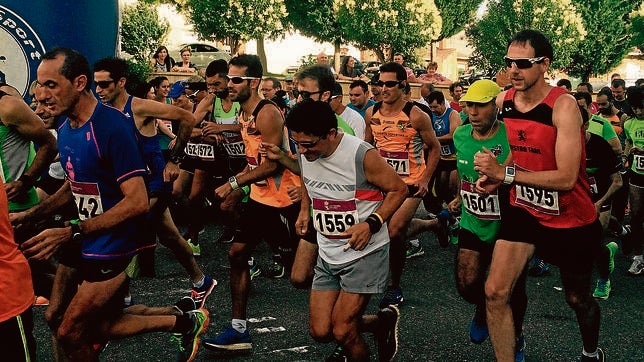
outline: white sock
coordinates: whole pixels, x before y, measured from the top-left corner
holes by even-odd
[[[236,319],[232,319],[231,324],[233,328],[234,329],[239,332],[242,333],[243,333],[246,331],[247,327],[247,322],[246,320]]]
[[[205,275],[203,275],[199,281],[195,283],[193,281],[193,286],[196,288],[201,288],[203,286],[205,279]]]
[[[621,226],[622,230],[620,236],[623,236],[627,235],[628,232],[626,228],[622,226],[622,228]]]
[[[414,247],[418,247],[419,245],[419,239],[412,239],[414,240],[410,240],[409,243]]]
[[[582,354],[585,356],[593,358],[598,358],[598,353],[596,349],[595,352],[591,353],[585,351],[585,349],[582,349]]]
[[[131,304],[132,300],[132,296],[130,295],[126,297],[124,297],[124,304],[128,305]]]
[[[640,261],[644,260],[644,257],[641,253],[640,255],[636,255],[632,258],[635,260],[640,260]]]

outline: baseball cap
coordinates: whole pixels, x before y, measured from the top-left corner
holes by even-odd
[[[169,98],[177,98],[181,96],[183,94],[185,94],[186,84],[188,83],[184,80],[183,80],[175,82],[172,86],[171,89],[168,95]]]
[[[483,103],[487,103],[493,100],[501,91],[500,87],[494,82],[490,80],[486,79],[482,79],[475,82],[468,88],[466,94],[459,100],[466,102]]]

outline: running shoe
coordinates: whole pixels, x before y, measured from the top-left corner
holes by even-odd
[[[211,293],[214,288],[217,284],[216,280],[211,278],[208,276],[204,276],[204,282],[202,286],[198,288],[193,287],[191,294],[191,297],[194,301],[197,307],[196,310],[204,307],[206,299]]]
[[[549,269],[549,265],[546,263],[541,259],[535,256],[532,261],[532,266],[529,268],[528,273],[531,276],[537,277],[546,275],[548,273]]]
[[[516,339],[515,350],[515,362],[523,362],[525,361],[525,357],[526,343],[525,338],[523,334],[521,334],[521,336]]]
[[[611,284],[609,279],[605,279],[599,278],[597,280],[596,287],[593,293],[593,297],[604,300],[608,299],[610,294],[611,288]]]
[[[422,256],[425,252],[421,244],[415,245],[410,243],[407,249],[406,250],[406,258],[409,259],[416,257]]]
[[[582,354],[581,361],[582,362],[595,362],[599,361],[600,362],[604,362],[606,361],[606,357],[605,353],[601,348],[597,348],[597,357],[590,357],[583,355]]]
[[[230,324],[224,332],[218,335],[217,337],[204,339],[202,343],[206,349],[213,350],[224,350],[235,351],[248,350],[252,349],[252,344],[248,329],[243,333],[236,331]]]
[[[346,354],[341,345],[337,344],[336,347],[332,353],[325,360],[325,362],[344,362],[348,361],[348,358]]]
[[[607,244],[606,243],[606,247],[609,251],[609,265],[608,263],[609,270],[609,274],[613,272],[614,270],[614,257],[616,253],[619,248],[618,244],[615,242],[611,242]]]
[[[450,243],[454,245],[458,245],[458,237],[460,229],[460,222],[461,218],[462,217],[458,216],[454,218],[455,220],[454,222],[450,224],[449,229],[449,235]]]
[[[199,343],[199,336],[206,331],[209,321],[209,312],[205,309],[200,309],[188,312],[188,315],[193,322],[193,327],[188,332],[181,334],[176,334],[172,337],[175,341],[179,340],[179,346],[176,360],[182,362],[189,362],[194,360],[197,354]]]
[[[200,244],[193,244],[191,238],[187,239],[186,240],[186,241],[190,247],[194,256],[196,257],[201,256],[201,251]],[[197,240],[197,237],[195,237],[195,240]]]
[[[219,243],[232,243],[235,237],[235,229],[232,227],[228,226],[224,226],[222,232],[222,233],[217,241]]]
[[[469,326],[469,333],[470,341],[475,344],[480,344],[487,340],[489,336],[489,332],[486,321],[484,319],[481,323],[477,323],[477,316],[479,313],[479,309],[478,306],[473,317]]]
[[[404,298],[401,288],[397,288],[389,286],[386,290],[380,302],[379,307],[382,309],[392,305],[397,307],[403,304]]]
[[[628,268],[628,273],[631,275],[640,275],[643,273],[644,269],[644,261],[642,255],[638,255],[640,256],[635,256],[631,265],[629,269]]]
[[[285,268],[281,263],[274,261],[272,265],[268,268],[267,272],[267,276],[270,278],[278,279],[284,277],[285,273]]]
[[[182,315],[194,310],[198,309],[194,301],[191,297],[187,296],[184,296],[174,304],[173,308],[181,313]]]
[[[253,279],[261,274],[261,269],[260,269],[258,264],[255,261],[254,257],[251,257],[248,261],[250,275],[250,279],[253,280]]]
[[[389,305],[378,312],[379,327],[376,333],[376,339],[378,350],[379,361],[384,362],[392,361],[397,352],[398,346],[398,324],[400,316],[400,310],[394,305]]]

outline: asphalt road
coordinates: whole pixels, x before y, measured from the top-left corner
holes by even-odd
[[[408,261],[403,280],[405,303],[401,308],[400,345],[396,361],[494,361],[492,348],[489,340],[478,346],[469,342],[468,327],[474,308],[459,297],[454,284],[453,263],[456,248],[440,249],[432,233],[424,233],[420,239],[426,255]],[[253,345],[252,352],[244,354],[216,353],[200,348],[197,360],[262,361],[322,361],[334,348],[333,344],[317,344],[308,334],[308,291],[294,289],[286,279],[271,279],[261,276],[253,279],[248,311]],[[526,361],[575,361],[579,359],[582,347],[574,313],[565,303],[557,268],[552,268],[548,275],[541,277],[529,277],[527,286],[529,302],[524,328],[527,344]],[[600,302],[602,310],[600,345],[605,350],[609,361],[644,361],[644,305],[643,278],[626,276],[630,260],[619,252],[615,260],[616,268],[611,279],[613,288],[610,299]],[[202,254],[199,261],[206,273],[217,279],[219,284],[207,301],[212,321],[204,336],[211,337],[222,331],[224,325],[230,321],[229,271],[226,258],[228,245],[214,243],[220,233],[219,226],[211,224],[201,236]],[[136,301],[153,306],[170,305],[184,295],[189,295],[189,283],[185,274],[168,249],[160,246],[156,252],[157,277],[153,279],[145,278],[132,281],[132,293]],[[173,361],[175,350],[168,333],[152,333],[110,343],[101,356],[101,361]],[[36,326],[34,331],[38,345],[38,361],[53,361],[49,331],[44,320],[44,307],[35,307]],[[263,242],[254,255],[261,265],[270,263],[270,252]],[[379,299],[378,295],[371,300],[368,312],[375,313]],[[365,336],[371,346],[372,360],[377,360],[372,336]]]

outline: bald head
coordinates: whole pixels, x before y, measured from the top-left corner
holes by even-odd
[[[317,55],[317,60],[318,64],[328,64],[328,56],[323,52],[322,52]]]

